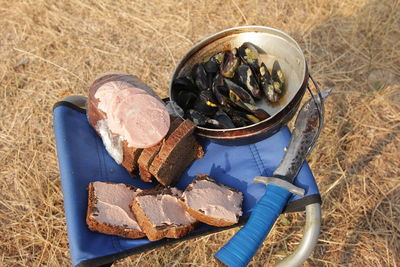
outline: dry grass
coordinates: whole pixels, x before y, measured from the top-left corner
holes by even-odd
[[[400,115],[400,7],[398,1],[336,0],[272,1],[246,0],[188,2],[190,1],[85,1],[73,0],[64,2],[39,0],[13,1],[2,0],[0,4],[0,112],[1,116],[0,127],[0,261],[5,266],[69,265],[70,261],[53,133],[51,110],[53,104],[67,95],[83,93],[96,75],[109,70],[137,74],[163,96],[167,94],[167,84],[176,62],[197,41],[210,34],[228,27],[250,24],[259,24],[279,28],[290,34],[298,41],[305,52],[311,71],[323,87],[334,86],[335,92],[327,103],[326,128],[309,160],[324,198],[322,233],[317,247],[305,266],[400,266]],[[117,266],[185,266],[189,265],[206,266],[215,265],[211,255],[235,233],[236,229],[132,256],[115,264]],[[283,217],[252,262],[253,266],[271,265],[293,250],[301,237],[304,214],[291,214]]]

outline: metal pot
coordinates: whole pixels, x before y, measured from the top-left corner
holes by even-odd
[[[243,42],[251,42],[266,53],[260,54],[261,61],[265,63],[268,68],[272,68],[273,60],[278,60],[284,73],[287,78],[287,84],[286,91],[281,100],[277,103],[271,104],[263,100],[256,105],[267,111],[272,116],[255,124],[243,127],[230,129],[214,129],[197,126],[196,133],[200,136],[226,143],[226,141],[235,140],[235,144],[242,143],[256,142],[265,138],[276,132],[292,118],[296,112],[307,87],[309,76],[306,62],[302,51],[296,41],[291,37],[282,31],[272,28],[261,26],[244,26],[224,30],[206,38],[192,47],[181,60],[178,64],[172,76],[170,85],[169,94],[171,100],[175,101],[178,92],[172,88],[172,83],[174,79],[188,75],[195,64],[201,62],[205,61],[218,52],[240,46]]]

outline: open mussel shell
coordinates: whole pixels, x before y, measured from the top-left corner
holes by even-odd
[[[227,78],[233,78],[234,75],[236,70],[240,63],[240,59],[237,55],[237,50],[235,47],[234,49],[225,51],[223,58],[223,60],[220,66],[220,74]]]
[[[262,87],[267,99],[271,102],[274,103],[280,100],[280,96],[271,83],[266,83],[262,82]]]
[[[237,127],[244,127],[253,124],[253,121],[247,116],[251,114],[245,114],[247,113],[238,110],[231,107],[223,107],[222,110],[230,117],[233,124]],[[255,117],[252,115],[251,115],[251,116]]]
[[[193,109],[189,109],[186,115],[186,117],[190,119],[197,125],[201,126],[205,126],[218,129],[227,129],[234,128],[235,126],[229,116],[224,112],[220,110],[218,110],[212,118],[209,117],[202,113],[198,111]]]
[[[226,52],[222,51],[220,52],[219,52],[213,56],[212,55],[211,60],[215,61],[220,65],[223,61],[225,54],[225,53]]]
[[[270,83],[271,79],[271,75],[268,69],[264,63],[262,62],[259,69],[260,69],[260,78],[261,80],[265,80],[268,83]]]
[[[272,75],[273,84],[275,91],[279,94],[281,94],[283,91],[285,83],[285,78],[279,63],[276,59],[273,64],[272,72],[271,77]]]
[[[284,83],[284,76],[282,70],[278,61],[276,59],[273,64],[272,72],[272,76],[273,80],[280,81],[278,82]]]
[[[252,70],[257,74],[258,74],[259,70],[259,54],[257,49],[253,44],[249,42],[245,42],[240,46],[238,50],[238,54],[242,61],[248,65],[249,65]]]
[[[225,85],[228,90],[229,94],[229,99],[233,102],[235,103],[240,102],[251,103],[249,104],[255,105],[255,102],[251,94],[245,89],[228,79],[224,79]]]
[[[258,119],[263,120],[269,118],[270,116],[266,111],[251,104],[247,103],[241,103],[241,107],[245,109],[255,115]]]
[[[241,64],[237,69],[237,78],[241,85],[242,85],[251,93],[253,97],[257,99],[261,99],[262,95],[262,92],[258,83],[257,79],[252,70],[247,64]]]
[[[278,93],[278,92],[275,91],[273,84],[272,76],[267,68],[263,62],[260,67],[260,81],[261,87],[268,101],[272,102],[273,103],[278,101],[280,97]]]
[[[224,111],[220,110],[218,110],[214,116],[213,119],[217,121],[218,123],[217,127],[224,129],[236,128],[235,127],[235,126],[231,119]]]
[[[214,79],[212,87],[212,91],[218,102],[221,106],[226,106],[228,103],[228,98],[229,90],[226,88],[223,77],[218,73],[214,78]]]

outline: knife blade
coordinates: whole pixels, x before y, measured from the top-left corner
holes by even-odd
[[[300,190],[293,190],[294,185],[292,184],[298,173],[306,157],[312,150],[322,128],[323,122],[323,103],[330,93],[332,89],[327,89],[318,94],[318,98],[314,96],[304,104],[300,110],[296,119],[290,142],[285,154],[277,168],[273,173],[273,178],[256,176],[255,182],[262,182],[268,180],[266,192],[253,209],[248,221],[229,242],[214,255],[218,260],[230,267],[239,267],[246,266],[258,249],[286,205],[293,192]],[[271,182],[275,180],[279,182]]]

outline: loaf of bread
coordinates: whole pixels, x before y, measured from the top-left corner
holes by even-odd
[[[237,221],[242,214],[242,208],[243,195],[241,192],[217,182],[208,176],[199,174],[185,190],[179,200],[185,210],[193,217],[199,221],[207,224],[220,227],[232,225],[239,222]]]

